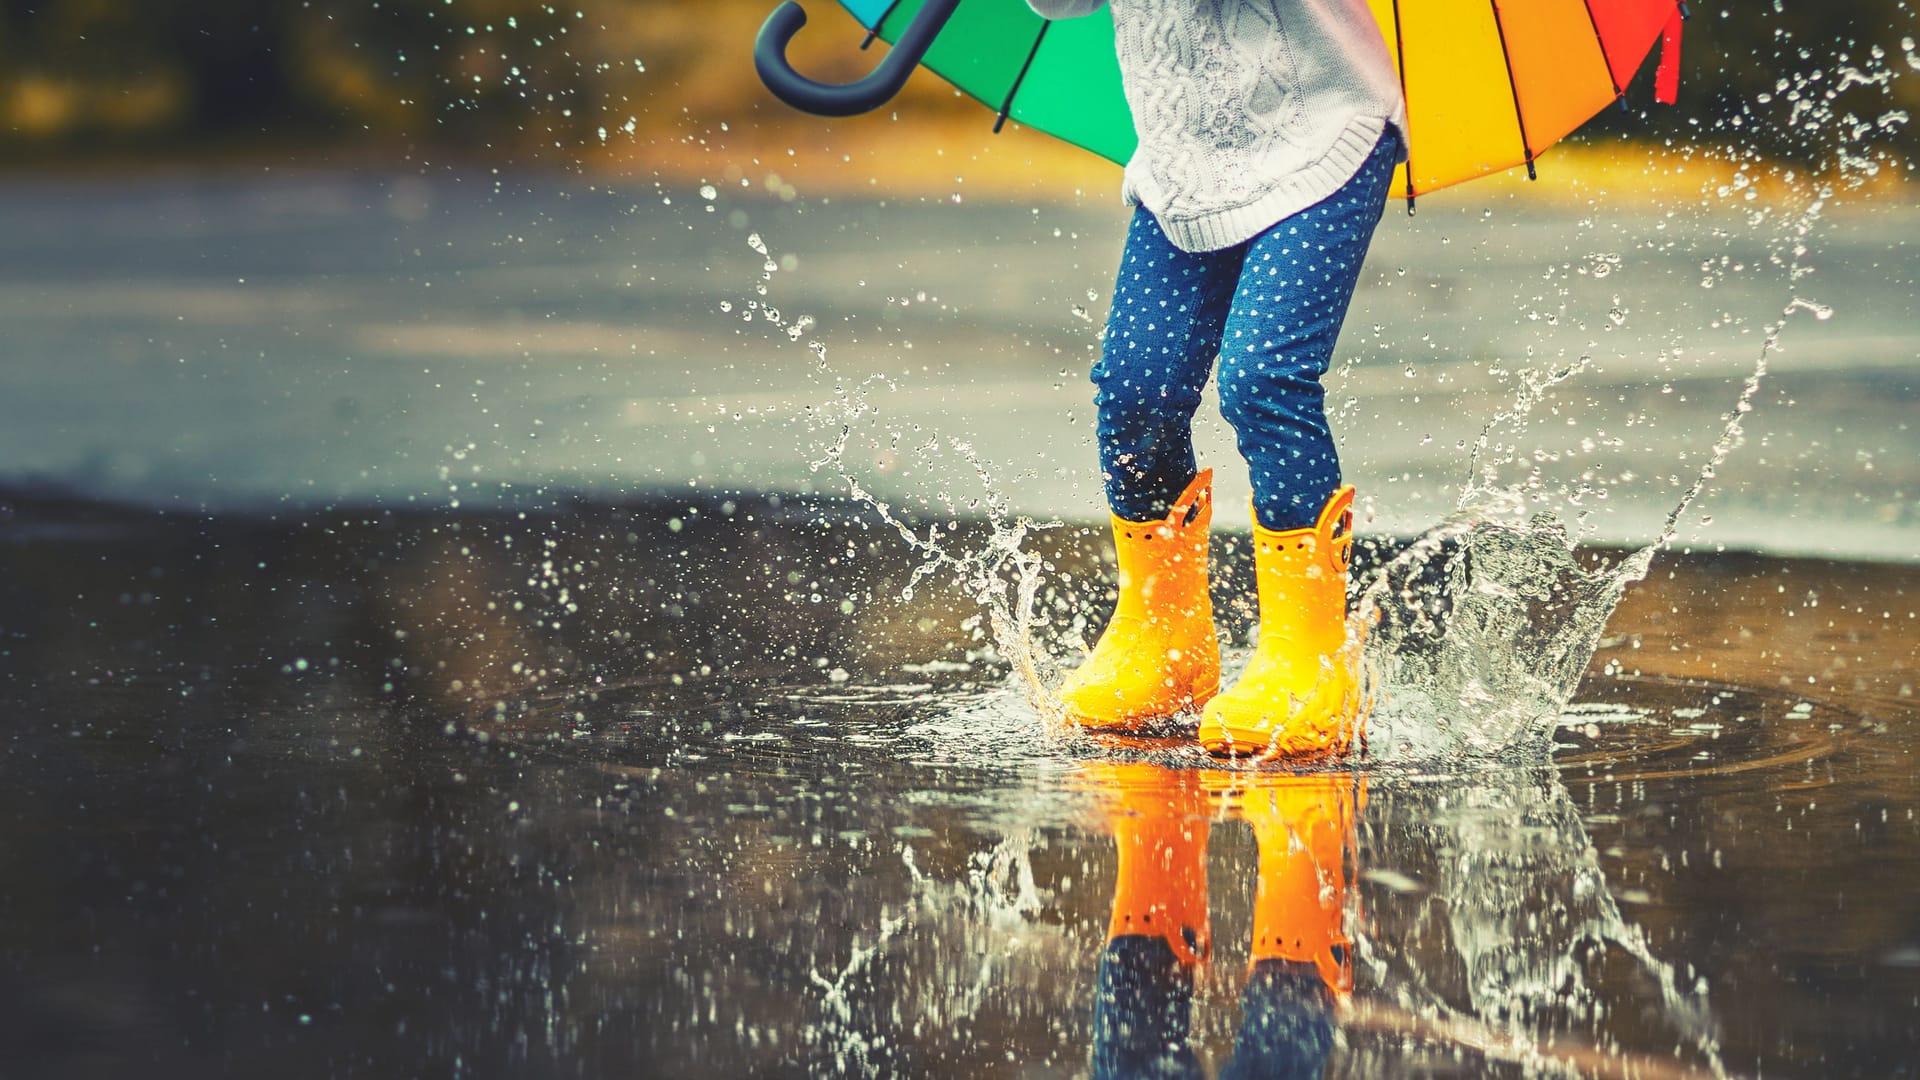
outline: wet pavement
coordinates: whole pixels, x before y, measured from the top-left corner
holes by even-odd
[[[280,172],[0,183],[1,477],[171,509],[516,504],[546,490],[622,500],[641,490],[847,492],[823,452],[844,438],[843,466],[876,494],[918,508],[985,497],[953,444],[969,446],[1014,511],[1074,521],[1102,521],[1087,376],[1126,218],[1111,191],[1064,203],[814,196],[782,202],[728,184],[710,204],[690,185],[452,166],[408,173]],[[1559,370],[1576,369],[1522,415],[1487,432],[1505,482],[1568,492],[1553,505],[1597,541],[1640,545],[1654,538],[1759,360],[1768,325],[1793,307],[1737,452],[1681,527],[1681,543],[1844,557],[1912,560],[1920,470],[1913,260],[1920,215],[1899,193],[1821,201],[1811,181],[1759,199],[1757,186],[1657,201],[1592,188],[1573,196],[1479,185],[1423,200],[1417,218],[1392,209],[1382,222],[1328,384],[1345,470],[1375,531],[1413,536],[1455,506],[1483,429]],[[1223,524],[1246,520],[1245,472],[1209,397],[1196,432],[1201,456],[1220,471]]]
[[[1920,1036],[1920,631],[1920,567],[1733,553],[1664,554],[1624,597],[1545,756],[1420,759],[1381,745],[1354,769],[1310,774],[1219,766],[1177,738],[1106,744],[1045,730],[982,625],[979,604],[944,568],[914,582],[920,556],[867,508],[841,500],[760,495],[561,501],[523,510],[357,510],[184,514],[17,491],[0,503],[0,1018],[6,1077],[1080,1075],[1114,1054],[1124,993],[1097,991],[1110,925],[1163,910],[1212,955],[1195,982],[1191,1035],[1155,1030],[1205,1067],[1330,1076],[1911,1077]],[[1098,536],[1056,528],[1027,539],[1049,568],[1038,606],[1051,664],[1097,626],[1102,590],[1061,586],[1100,573]],[[1245,549],[1222,542],[1215,591],[1239,655],[1248,623]],[[954,551],[987,545],[985,523],[915,518]],[[1205,872],[1141,876],[1141,861]]]

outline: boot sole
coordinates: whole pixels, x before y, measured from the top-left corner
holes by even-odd
[[[1211,755],[1223,757],[1269,757],[1297,761],[1308,761],[1338,757],[1346,753],[1351,743],[1332,740],[1285,750],[1275,749],[1275,730],[1242,729],[1224,725],[1214,730],[1203,729],[1198,736],[1201,745]]]
[[[1136,733],[1186,713],[1198,713],[1220,690],[1217,679],[1212,686],[1202,690],[1193,691],[1186,701],[1176,706],[1169,712],[1144,714],[1138,716],[1107,719],[1098,719],[1086,717],[1068,710],[1067,717],[1070,722],[1079,727],[1091,731],[1113,733]]]
[[[1230,734],[1200,739],[1203,748],[1211,755],[1218,757],[1241,758],[1271,758],[1305,762],[1335,758],[1345,754],[1346,748],[1334,743],[1318,746],[1283,751],[1271,748],[1270,739],[1236,738]]]

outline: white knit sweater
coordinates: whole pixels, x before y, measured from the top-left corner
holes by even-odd
[[[1354,175],[1389,125],[1406,131],[1406,115],[1397,70],[1366,0],[1112,0],[1116,52],[1139,143],[1124,172],[1123,198],[1154,213],[1172,244],[1192,252],[1218,250],[1250,239],[1275,223],[1328,197]],[[1034,11],[1050,20],[1091,14],[1108,0],[1026,0]]]

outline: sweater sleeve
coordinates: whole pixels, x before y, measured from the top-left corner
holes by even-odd
[[[1047,19],[1061,19],[1081,17],[1092,14],[1106,4],[1107,0],[1027,0],[1028,5],[1034,12]]]

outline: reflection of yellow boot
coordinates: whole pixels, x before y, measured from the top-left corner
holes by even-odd
[[[1108,938],[1129,935],[1156,936],[1165,940],[1182,964],[1197,964],[1206,958],[1210,942],[1206,884],[1206,858],[1209,822],[1202,806],[1197,813],[1165,806],[1153,814],[1130,817],[1115,823],[1115,836],[1119,863]]]
[[[1345,602],[1351,546],[1352,487],[1335,491],[1312,528],[1277,532],[1254,525],[1255,559],[1260,622],[1256,648],[1238,682],[1204,709],[1198,735],[1205,748],[1215,754],[1267,754],[1292,757],[1338,755],[1346,751],[1360,722],[1357,651],[1347,643]]]
[[[1084,766],[1080,777],[1110,800],[1107,819],[1116,843],[1118,864],[1108,938],[1138,935],[1164,939],[1180,963],[1189,967],[1205,960],[1210,946],[1206,868],[1211,799],[1199,773],[1147,763],[1095,762]]]
[[[1102,949],[1095,993],[1092,1068],[1094,1080],[1147,1077],[1181,1080],[1204,1077],[1190,1040],[1191,1008],[1196,969],[1209,949],[1206,880],[1209,797],[1196,773],[1144,763],[1090,765],[1084,776],[1108,792],[1114,802],[1108,817],[1117,847],[1118,867],[1107,945]]]
[[[1352,852],[1355,793],[1351,776],[1292,778],[1252,787],[1240,798],[1240,814],[1253,829],[1258,845],[1258,869],[1251,950],[1252,965],[1275,959],[1313,967],[1331,990],[1343,996],[1351,991],[1350,940],[1344,930],[1345,900]]]
[[[1115,613],[1086,661],[1066,679],[1058,692],[1071,720],[1086,727],[1128,730],[1206,703],[1219,688],[1219,658],[1208,588],[1208,534],[1211,518],[1211,470],[1201,470],[1177,500],[1164,520],[1141,522],[1112,518],[1119,573],[1119,598]]]
[[[1093,1080],[1145,1077],[1185,1080],[1203,1076],[1189,1038],[1195,972],[1209,952],[1206,871],[1210,797],[1198,773],[1145,763],[1093,762],[1084,766],[1076,777],[1105,797],[1107,823],[1115,838],[1118,866],[1107,942],[1101,953],[1095,992],[1092,1062]]]
[[[1224,795],[1229,808],[1252,826],[1259,847],[1251,963],[1241,997],[1242,1018],[1231,1059],[1219,1073],[1220,1080],[1252,1080],[1269,1077],[1320,1077],[1334,1049],[1336,1005],[1351,993],[1350,944],[1344,931],[1345,895],[1357,843],[1352,826],[1356,794],[1352,776],[1293,777],[1241,773],[1239,786]]]

